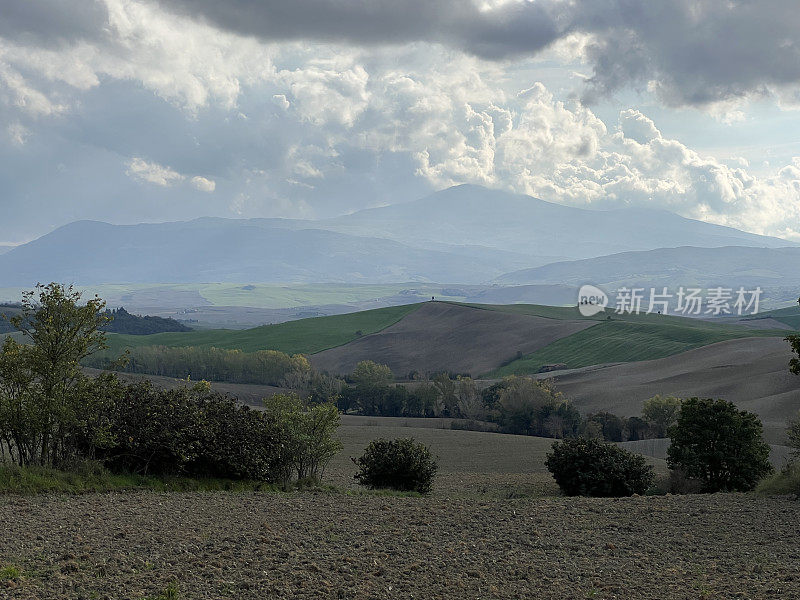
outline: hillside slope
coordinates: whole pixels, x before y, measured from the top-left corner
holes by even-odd
[[[206,330],[181,333],[165,333],[146,336],[111,335],[108,340],[111,350],[120,351],[127,347],[159,345],[184,347],[191,346],[241,350],[247,352],[262,350],[277,350],[291,354],[300,353],[309,354],[347,343],[365,335],[377,332],[391,325],[419,308],[421,304],[410,304],[352,313],[305,319],[241,330]]]
[[[685,397],[690,396],[721,398],[735,402],[739,407],[755,412],[763,421],[771,443],[781,443],[786,419],[800,411],[800,377],[789,374],[788,365],[791,354],[788,344],[780,337],[767,338],[750,338],[725,341],[660,359],[614,365],[589,367],[572,373],[556,375],[557,387],[573,400],[581,412],[595,412],[605,410],[624,416],[640,415],[642,402],[657,394]]]
[[[563,320],[512,314],[441,302],[429,302],[390,327],[347,344],[313,355],[310,360],[316,368],[333,373],[349,373],[359,361],[369,359],[389,366],[396,375],[402,377],[413,371],[424,373],[447,371],[455,373],[470,373],[475,376],[496,367],[518,355],[532,352],[552,342],[593,325],[594,321],[574,320]]]

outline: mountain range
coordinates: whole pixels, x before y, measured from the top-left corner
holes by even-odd
[[[676,265],[702,273],[741,272],[743,256],[749,257],[750,275],[759,276],[758,265],[770,265],[770,278],[797,264],[793,258],[800,249],[792,242],[689,219],[665,211],[633,208],[603,211],[564,206],[521,195],[462,184],[415,201],[365,210],[328,220],[199,218],[191,221],[153,224],[117,225],[85,220],[66,225],[0,255],[0,286],[29,286],[39,281],[65,281],[83,285],[105,283],[282,282],[368,282],[377,283],[421,281],[476,283],[495,281],[506,284],[574,283],[601,268],[605,281],[629,275],[631,268],[662,276]],[[696,262],[697,252],[680,246],[718,249],[708,257],[711,267]],[[670,247],[672,252],[635,253]]]

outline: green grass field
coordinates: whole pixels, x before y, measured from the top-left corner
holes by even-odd
[[[237,349],[247,352],[267,349],[276,350],[291,354],[301,353],[310,354],[345,344],[358,338],[359,334],[366,335],[385,329],[418,308],[421,304],[412,304],[352,313],[293,321],[243,330],[209,330],[180,333],[166,333],[142,336],[111,334],[107,337],[112,350],[120,351],[127,347],[158,345],[175,346],[215,347],[225,349]]]
[[[800,330],[800,306],[793,306],[790,307],[759,313],[759,317],[767,317],[772,318],[788,325],[796,330]]]
[[[570,369],[605,363],[641,361],[661,358],[717,342],[746,337],[785,336],[786,331],[750,330],[741,327],[710,324],[706,322],[680,319],[691,323],[659,322],[603,321],[589,328],[559,340],[531,354],[514,361],[489,373],[484,377],[491,378],[536,373],[543,365],[563,363]]]
[[[582,316],[576,306],[550,306],[526,304],[493,305],[479,304],[465,304],[463,305],[486,310],[564,320],[585,320],[603,322],[610,320],[640,324],[665,324],[689,328],[707,329],[712,328],[716,329],[721,328],[733,331],[742,331],[740,327],[723,322],[717,323],[696,318],[650,313],[624,313],[620,314],[611,309],[605,311],[589,317]],[[795,314],[800,318],[800,307],[762,313],[758,316],[776,313],[783,315],[779,320]],[[782,311],[795,311],[785,313]]]

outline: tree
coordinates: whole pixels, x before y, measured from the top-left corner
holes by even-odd
[[[642,416],[644,420],[651,424],[657,437],[664,437],[668,429],[676,423],[681,409],[681,399],[674,397],[657,395],[644,402],[642,409]]]
[[[603,439],[610,441],[619,442],[623,441],[624,431],[624,422],[620,417],[608,412],[600,412],[589,416],[586,420],[595,422],[599,425],[601,430]]]
[[[459,377],[456,382],[455,391],[455,396],[457,400],[456,408],[459,416],[467,419],[478,420],[482,420],[486,417],[486,412],[481,395],[475,383],[471,378],[465,377]]]
[[[9,322],[28,339],[29,344],[21,344],[7,337],[0,353],[0,437],[13,461],[22,464],[54,465],[66,460],[75,452],[77,443],[84,443],[87,435],[96,436],[99,444],[105,434],[99,419],[99,402],[104,401],[104,394],[97,392],[96,383],[87,379],[81,371],[80,361],[98,350],[106,348],[105,335],[101,329],[111,318],[104,313],[105,303],[96,297],[82,305],[80,292],[52,282],[48,285],[38,285],[34,291],[24,293],[19,314],[9,318]]]
[[[650,427],[646,421],[638,417],[632,416],[625,421],[625,427],[627,440],[632,441],[647,439],[649,437]]]
[[[800,375],[800,335],[793,335],[785,338],[785,340],[789,342],[793,352],[798,355],[798,358],[791,358],[789,364],[790,372],[796,375]]]
[[[680,469],[685,476],[700,481],[703,490],[708,492],[725,491],[747,491],[753,489],[760,480],[773,470],[769,462],[769,447],[762,438],[762,424],[755,414],[735,408],[735,404],[721,400],[692,398],[683,401],[677,422],[668,432],[672,442],[668,450],[667,462],[671,469]]]
[[[458,398],[456,394],[456,383],[447,372],[443,372],[436,375],[433,380],[433,383],[438,392],[438,404],[440,405],[439,416],[455,417],[458,410]]]
[[[511,377],[506,380],[506,385],[501,392],[497,403],[498,419],[501,426],[510,433],[534,435],[541,433],[543,421],[549,416],[551,412],[564,402],[563,396],[554,390],[550,383],[526,377]]]
[[[794,419],[790,419],[787,424],[787,438],[788,444],[793,450],[794,456],[800,456],[800,411],[799,411]]]
[[[289,481],[294,473],[298,481],[311,480],[318,480],[322,475],[326,466],[342,446],[335,434],[340,422],[340,417],[337,407],[332,403],[307,405],[295,394],[277,394],[265,401],[264,412],[277,420],[277,425],[284,455],[282,462],[290,469],[284,476],[284,481]]]
[[[379,364],[369,360],[358,362],[352,374],[351,378],[357,387],[362,388],[375,388],[388,386],[394,378],[393,374],[390,368],[386,365]]]
[[[790,335],[785,338],[785,341],[789,341],[792,351],[799,356],[796,358],[792,358],[789,363],[790,372],[796,375],[800,375],[800,335]],[[798,299],[798,303],[800,303],[800,299]]]
[[[380,408],[390,384],[394,377],[389,367],[369,360],[358,362],[350,378],[355,384],[355,391],[353,399],[361,414],[370,415],[380,414]]]

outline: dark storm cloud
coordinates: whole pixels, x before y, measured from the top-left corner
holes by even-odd
[[[108,18],[107,10],[103,4],[94,0],[0,0],[0,37],[17,42],[44,47],[55,47],[67,42],[71,43],[78,39],[95,39],[101,37]]]
[[[769,87],[792,86],[800,81],[800,7],[797,0],[544,0],[509,4],[485,12],[467,0],[229,0],[161,0],[161,5],[227,29],[269,40],[297,39],[347,42],[358,46],[423,41],[445,44],[485,58],[496,59],[533,55],[557,39],[576,32],[595,34],[595,41],[587,50],[594,72],[584,96],[589,100],[627,86],[642,87],[654,81],[656,91],[668,105],[701,105],[763,92]]]
[[[495,58],[538,51],[561,35],[556,16],[549,14],[550,2],[509,6],[501,11],[482,12],[470,0],[279,0],[219,2],[215,0],[161,0],[159,4],[185,15],[203,19],[230,30],[272,40],[300,39],[343,42],[371,45],[424,41],[445,43],[485,57]]]

